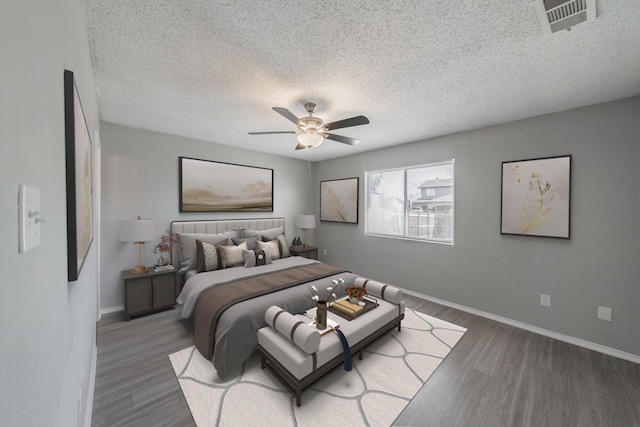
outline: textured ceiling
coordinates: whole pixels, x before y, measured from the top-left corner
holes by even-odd
[[[352,0],[348,1],[276,0],[249,1],[181,0],[86,0],[90,46],[97,86],[100,114],[103,121],[307,160],[317,161],[612,100],[640,94],[640,3],[636,0],[598,0],[597,19],[548,36],[543,32],[532,0]],[[369,125],[340,129],[334,133],[361,139],[359,145],[351,146],[328,140],[317,148],[295,151],[295,135],[248,136],[251,131],[291,131],[296,127],[270,107],[285,107],[299,117],[306,115],[303,104],[308,101],[317,103],[316,115],[329,122],[363,114],[371,120]]]

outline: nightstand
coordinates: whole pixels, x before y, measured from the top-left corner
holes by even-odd
[[[291,256],[302,256],[308,258],[312,258],[318,260],[318,248],[310,246],[306,247],[300,246],[291,246],[289,249]]]
[[[124,301],[124,315],[126,320],[130,320],[132,316],[136,316],[155,312],[170,308],[175,308],[176,300],[176,268],[155,272],[152,267],[148,267],[149,269],[146,273],[140,274],[134,274],[127,270],[121,271],[121,279],[123,283]]]

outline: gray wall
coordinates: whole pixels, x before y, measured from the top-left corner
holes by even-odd
[[[286,236],[301,236],[301,230],[294,228],[295,215],[307,212],[314,202],[315,197],[311,193],[314,165],[303,161],[235,148],[229,146],[130,128],[102,122],[101,132],[102,148],[102,230],[101,309],[112,310],[123,305],[122,288],[119,277],[121,271],[132,268],[137,262],[137,252],[132,244],[117,241],[118,221],[123,218],[134,218],[138,215],[157,219],[160,232],[169,228],[171,221],[178,220],[283,217],[287,220]],[[181,156],[274,169],[274,211],[266,213],[179,213],[178,198],[179,193],[178,160]],[[143,252],[145,265],[153,265],[159,256],[151,252],[157,241],[146,243]],[[313,233],[309,232],[309,239],[313,240]]]
[[[639,281],[640,201],[640,97],[623,100],[482,129],[319,163],[316,170],[316,189],[321,180],[359,176],[361,180],[359,205],[360,220],[358,225],[320,223],[315,235],[323,261],[345,267],[360,274],[386,281],[419,293],[640,356],[640,285]],[[451,246],[368,236],[364,236],[364,171],[428,163],[454,158],[455,162],[455,245]],[[572,154],[571,240],[500,235],[501,162]],[[598,304],[613,308],[613,321],[609,323],[596,319]],[[539,306],[540,293],[552,295],[552,308]]]
[[[97,242],[93,242],[78,282],[67,282],[65,150],[63,80],[63,69],[73,70],[92,138],[99,124],[95,87],[90,59],[83,0],[48,1],[3,1],[0,17],[0,153],[0,272],[0,424],[8,426],[74,426],[85,421],[88,392],[92,383],[91,368],[94,355],[97,312]],[[19,183],[40,189],[42,218],[47,222],[42,225],[41,244],[22,255],[18,253],[17,196]]]

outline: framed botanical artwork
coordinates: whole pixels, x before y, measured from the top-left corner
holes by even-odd
[[[64,70],[65,148],[66,160],[67,228],[68,268],[68,281],[77,281],[83,264],[93,240],[93,211],[92,178],[93,171],[92,164],[92,144],[76,85],[73,72]]]
[[[321,181],[320,196],[320,220],[328,222],[338,222],[356,224],[358,223],[358,202],[359,178],[355,178]]]
[[[561,238],[570,239],[570,200],[571,178],[571,155],[505,162],[502,163],[502,183],[501,234],[507,234]]]
[[[273,212],[273,169],[241,165],[183,157],[179,157],[179,212]]]

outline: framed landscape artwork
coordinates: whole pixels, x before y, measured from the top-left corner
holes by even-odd
[[[531,236],[562,238],[570,239],[570,203],[571,155],[506,162],[502,162],[502,195],[501,218],[501,233]]]
[[[320,204],[320,220],[328,222],[338,222],[356,224],[358,223],[358,198],[359,178],[355,178],[321,181]]]
[[[273,169],[248,166],[183,157],[179,157],[179,173],[180,181],[179,212],[273,212]]]
[[[68,281],[77,281],[83,264],[93,240],[92,155],[92,145],[88,129],[75,82],[73,72],[65,69],[64,76],[65,141],[66,171],[67,215]]]

